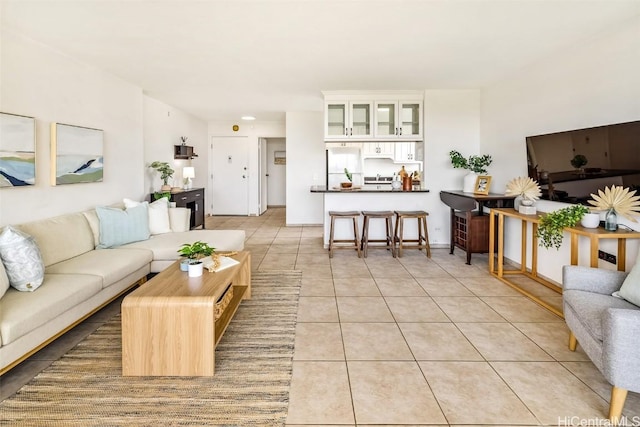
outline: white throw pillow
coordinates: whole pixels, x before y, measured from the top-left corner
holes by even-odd
[[[9,288],[10,286],[9,280],[4,267],[4,265],[0,260],[0,299],[4,295]]]
[[[168,198],[164,197],[148,204],[149,230],[151,235],[168,233],[172,231],[170,226],[169,213],[169,202]],[[126,208],[137,206],[142,203],[125,198],[123,201]],[[142,202],[143,204],[149,202]]]
[[[8,225],[0,235],[0,257],[4,266],[10,285],[20,291],[34,291],[42,284],[44,277],[44,263],[39,249],[34,239],[27,234]]]
[[[640,254],[634,266],[625,279],[619,291],[615,292],[612,296],[620,297],[637,306],[640,306]]]

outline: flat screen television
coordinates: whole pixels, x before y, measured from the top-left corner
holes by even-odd
[[[528,173],[530,177],[538,181],[543,191],[543,198],[573,203],[583,203],[592,197],[589,196],[606,186],[620,185],[640,191],[640,121],[629,122],[526,137],[527,149]]]

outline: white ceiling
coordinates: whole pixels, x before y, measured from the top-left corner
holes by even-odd
[[[228,0],[224,1],[162,0],[149,1],[131,0],[2,0],[1,20],[3,28],[39,41],[84,62],[108,71],[142,88],[148,95],[206,120],[238,120],[241,115],[254,115],[260,120],[282,120],[286,111],[322,110],[321,90],[372,90],[480,88],[571,46],[613,30],[640,14],[640,0],[368,0]]]

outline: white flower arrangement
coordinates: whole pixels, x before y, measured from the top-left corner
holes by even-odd
[[[592,200],[587,201],[593,205],[595,210],[608,210],[612,209],[618,214],[633,222],[638,222],[630,215],[634,214],[636,215],[640,214],[640,196],[635,196],[636,191],[631,191],[625,187],[612,185],[611,187],[605,187],[604,191],[598,189],[598,195],[594,194],[591,194]]]
[[[539,184],[535,181],[529,177],[518,177],[513,179],[507,183],[505,195],[512,196],[520,196],[525,199],[532,200],[536,200],[540,198],[541,192]]]

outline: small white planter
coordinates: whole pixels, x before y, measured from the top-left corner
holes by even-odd
[[[463,190],[461,191],[468,193],[473,193],[475,189],[476,180],[478,175],[474,172],[469,172],[469,174],[465,175],[463,183]]]
[[[581,220],[581,225],[586,228],[597,228],[599,227],[600,219],[600,215],[596,213],[588,213],[584,215],[584,216]]]
[[[188,276],[191,277],[198,277],[202,276],[203,272],[203,263],[201,262],[196,262],[198,263],[189,264],[188,269]]]

